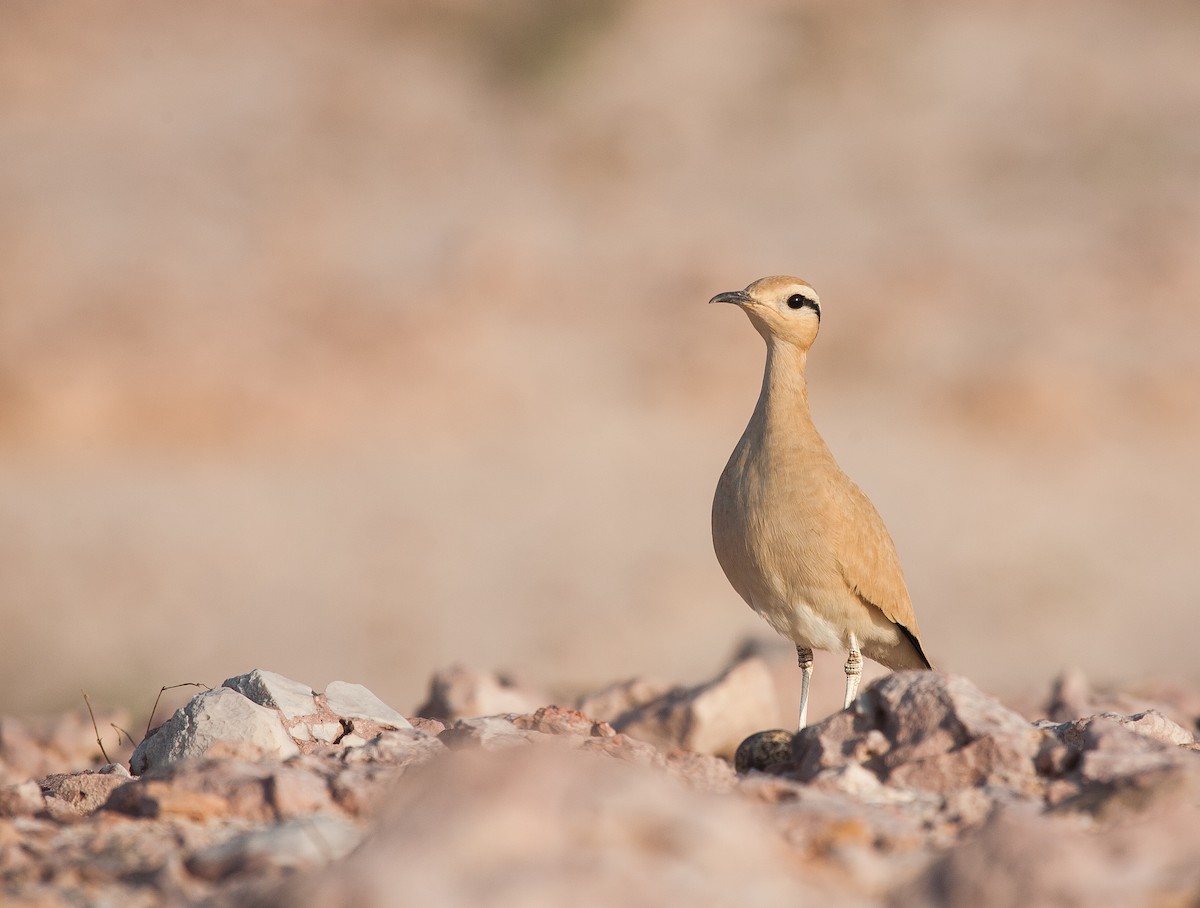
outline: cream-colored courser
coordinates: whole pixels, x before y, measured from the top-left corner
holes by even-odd
[[[765,277],[742,290],[718,294],[710,302],[734,303],[743,309],[768,346],[765,373],[756,407],[718,482],[713,504],[712,524],[715,553],[732,586],[775,630],[795,643],[802,675],[799,727],[805,727],[814,649],[847,653],[845,707],[856,698],[863,654],[891,669],[930,669],[892,538],[870,500],[840,469],[814,425],[808,403],[805,370],[807,354],[818,333],[821,316],[819,298],[810,285],[795,277]]]

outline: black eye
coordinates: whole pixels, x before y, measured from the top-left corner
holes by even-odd
[[[811,307],[815,308],[814,302],[810,299],[800,294],[795,294],[788,298],[787,303],[788,307],[795,310],[801,309],[807,305]]]

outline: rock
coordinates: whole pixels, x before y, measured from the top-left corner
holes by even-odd
[[[577,708],[585,714],[609,723],[619,723],[623,718],[644,706],[668,694],[674,689],[672,685],[659,680],[638,677],[613,684],[581,699]]]
[[[446,724],[439,720],[418,716],[410,719],[410,722],[414,729],[435,737],[445,730]]]
[[[411,723],[398,712],[384,703],[363,685],[341,681],[333,681],[326,687],[325,696],[329,709],[342,718],[361,719],[387,728],[398,729],[412,728]]]
[[[610,737],[595,737],[584,740],[580,746],[582,750],[604,754],[622,761],[645,767],[656,767],[665,765],[665,758],[659,750],[649,743],[623,734],[617,734]]]
[[[362,837],[362,831],[349,821],[339,817],[317,815],[304,818],[296,818],[241,834],[192,854],[185,861],[188,870],[194,875],[210,881],[223,879],[233,874],[260,874],[273,870],[320,866],[344,856],[357,846]]]
[[[1085,675],[1078,667],[1063,672],[1053,682],[1050,694],[1045,706],[1046,715],[1055,722],[1065,722],[1100,711],[1091,707],[1094,701],[1094,695]]]
[[[226,680],[223,687],[238,691],[256,704],[280,711],[286,733],[306,752],[325,744],[338,744],[344,747],[360,746],[381,730],[412,728],[411,723],[401,714],[384,703],[363,685],[341,681],[331,682],[323,693],[317,694],[307,685],[269,671],[255,670]]]
[[[420,894],[423,903],[452,906],[480,904],[505,905],[648,906],[674,904],[785,906],[829,904],[838,901],[834,890],[819,879],[804,879],[789,859],[786,847],[748,804],[663,783],[653,771],[575,751],[525,748],[496,753],[462,752],[402,780],[378,828],[361,847],[337,865],[293,878],[269,904],[304,907],[347,903],[366,908],[396,904],[398,892]]]
[[[215,747],[222,746],[225,752],[250,757],[282,759],[298,754],[300,750],[284,729],[276,710],[258,705],[231,688],[222,687],[196,695],[134,750],[130,768],[137,775],[187,759],[203,756]]]
[[[1100,856],[1072,822],[1046,820],[1029,811],[1003,811],[993,816],[982,830],[939,860],[915,882],[902,888],[890,902],[890,908],[985,905],[991,908],[1026,908],[1033,905],[1094,907],[1131,904],[1112,888],[1111,875],[1098,872],[1102,865]]]
[[[55,774],[47,777],[41,781],[41,793],[45,797],[47,809],[53,813],[61,806],[79,816],[84,816],[100,808],[115,789],[130,781],[131,775],[121,764],[110,764],[97,771],[86,771],[68,774]]]
[[[115,790],[105,805],[107,809],[133,817],[150,818],[174,817],[201,822],[209,821],[225,816],[229,813],[227,800],[215,794],[185,790],[157,780],[139,780]]]
[[[227,688],[202,695],[172,718],[190,729],[207,698],[237,703],[308,735],[300,754],[267,756],[239,738],[215,740],[200,757],[166,762],[132,780],[121,766],[55,775],[0,789],[0,887],[6,904],[196,904],[389,903],[416,890],[438,904],[739,904],[956,904],[987,897],[986,904],[1189,904],[1200,885],[1193,853],[1200,817],[1200,755],[1188,728],[1151,709],[1030,724],[960,679],[924,672],[894,675],[869,685],[853,706],[797,736],[781,730],[749,736],[737,761],[768,770],[739,774],[722,758],[638,739],[583,711],[555,706],[455,721],[421,720],[424,728],[386,729],[367,718],[334,715],[325,693],[314,695],[315,712],[289,720]],[[708,684],[661,700],[701,700]],[[637,685],[623,687],[633,703]]]
[[[286,764],[277,768],[267,780],[266,799],[281,819],[306,816],[321,813],[338,812],[328,781],[323,775],[305,766]]]
[[[345,765],[372,763],[382,763],[402,769],[428,762],[446,751],[445,745],[435,736],[416,729],[404,729],[383,732],[361,747],[339,753],[339,761]]]
[[[792,746],[798,779],[814,780],[821,772],[859,763],[885,783],[941,793],[987,784],[1001,786],[1034,796],[1040,790],[1035,761],[1046,732],[1037,729],[1020,716],[986,696],[964,678],[933,672],[898,672],[869,685],[852,707],[798,733]]]
[[[1195,842],[1200,834],[1200,814],[1197,810],[1196,787],[1185,797],[1166,802],[1153,814],[1153,823],[1117,823],[1100,827],[1071,815],[1040,815],[1029,809],[996,810],[983,828],[947,850],[911,883],[900,887],[888,904],[892,907],[983,905],[1005,908],[1032,905],[1075,906],[1101,908],[1107,906],[1188,904],[1200,889],[1200,867],[1195,860]]]
[[[672,750],[665,755],[664,764],[669,776],[696,790],[717,793],[729,792],[736,788],[738,777],[736,772],[727,760],[715,756],[678,750]]]
[[[1080,753],[1076,770],[1078,777],[1085,783],[1110,783],[1121,779],[1195,763],[1195,755],[1173,743],[1167,743],[1144,732],[1157,730],[1157,723],[1133,722],[1127,717],[1099,715],[1052,729],[1070,747]]]
[[[29,780],[0,788],[0,817],[32,816],[42,812],[45,808],[45,800],[40,786],[36,781]]]
[[[1142,736],[1168,744],[1179,746],[1192,745],[1196,744],[1196,737],[1192,732],[1170,719],[1157,710],[1149,709],[1127,717],[1119,717],[1119,721],[1129,729]]]
[[[1051,732],[1069,746],[1079,750],[1086,749],[1087,734],[1092,725],[1098,721],[1113,722],[1142,737],[1162,743],[1177,746],[1195,744],[1194,735],[1156,710],[1153,709],[1127,716],[1111,713],[1103,713],[1072,721],[1054,724],[1046,720],[1036,723],[1038,727]]]
[[[313,723],[305,727],[310,737],[315,740],[326,743],[332,743],[338,740],[345,734],[345,730],[340,722],[327,722],[325,723]],[[295,736],[296,731],[294,727],[291,733]]]
[[[732,758],[739,744],[751,733],[778,722],[778,706],[771,676],[761,659],[751,658],[737,663],[712,681],[691,689],[677,688],[618,717],[612,726],[618,731],[647,741],[659,747],[677,747],[696,752]]]
[[[607,722],[597,721],[581,711],[554,706],[547,706],[539,709],[530,716],[516,716],[512,722],[517,729],[529,729],[550,734],[570,734],[586,737],[601,736],[606,737],[613,736],[616,732]]]
[[[257,669],[247,673],[226,679],[221,686],[237,691],[253,702],[266,707],[278,709],[287,720],[316,714],[318,709],[315,692],[307,685],[273,672]]]
[[[97,767],[102,764],[103,757],[96,740],[96,732],[87,711],[65,713],[59,717],[22,719],[0,716],[0,785],[13,784],[54,774],[75,772],[81,769]],[[129,727],[128,713],[96,708],[96,722],[100,728],[108,729],[112,724]],[[115,759],[128,757],[129,748],[110,740],[105,743],[110,757]]]
[[[531,713],[548,702],[548,697],[505,676],[479,672],[460,666],[455,666],[436,673],[431,680],[427,701],[416,710],[418,715],[425,718],[441,720],[449,724],[458,719],[494,715]]]
[[[757,732],[742,741],[735,752],[734,761],[735,768],[738,774],[744,774],[753,770],[762,771],[780,770],[789,766],[792,761],[792,744],[795,733],[780,729]]]
[[[516,723],[516,716],[489,716],[458,720],[438,736],[439,740],[449,748],[479,747],[489,750],[497,750],[528,745],[538,736],[550,737],[545,733],[519,727]]]
[[[1045,705],[1045,714],[1053,724],[1060,724],[1100,714],[1132,715],[1150,712],[1158,713],[1193,736],[1200,725],[1200,691],[1186,687],[1175,681],[1148,681],[1123,691],[1097,690],[1090,685],[1085,675],[1076,668],[1065,672],[1056,679]]]
[[[282,767],[265,761],[250,761],[228,757],[175,762],[157,770],[152,776],[142,776],[114,790],[105,805],[105,809],[130,816],[151,818],[180,817],[195,820],[236,817],[244,820],[260,822],[276,818],[276,811],[269,798],[272,775]]]

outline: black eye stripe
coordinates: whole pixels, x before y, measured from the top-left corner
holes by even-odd
[[[787,306],[795,311],[806,307],[812,309],[820,317],[820,310],[816,301],[802,294],[794,294],[787,299]]]

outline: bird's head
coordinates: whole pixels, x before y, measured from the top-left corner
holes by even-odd
[[[711,298],[710,303],[732,303],[740,306],[769,345],[780,341],[792,344],[805,351],[811,347],[818,333],[820,322],[820,305],[818,295],[808,283],[796,277],[784,276],[771,276],[755,281],[743,290],[721,293]]]

